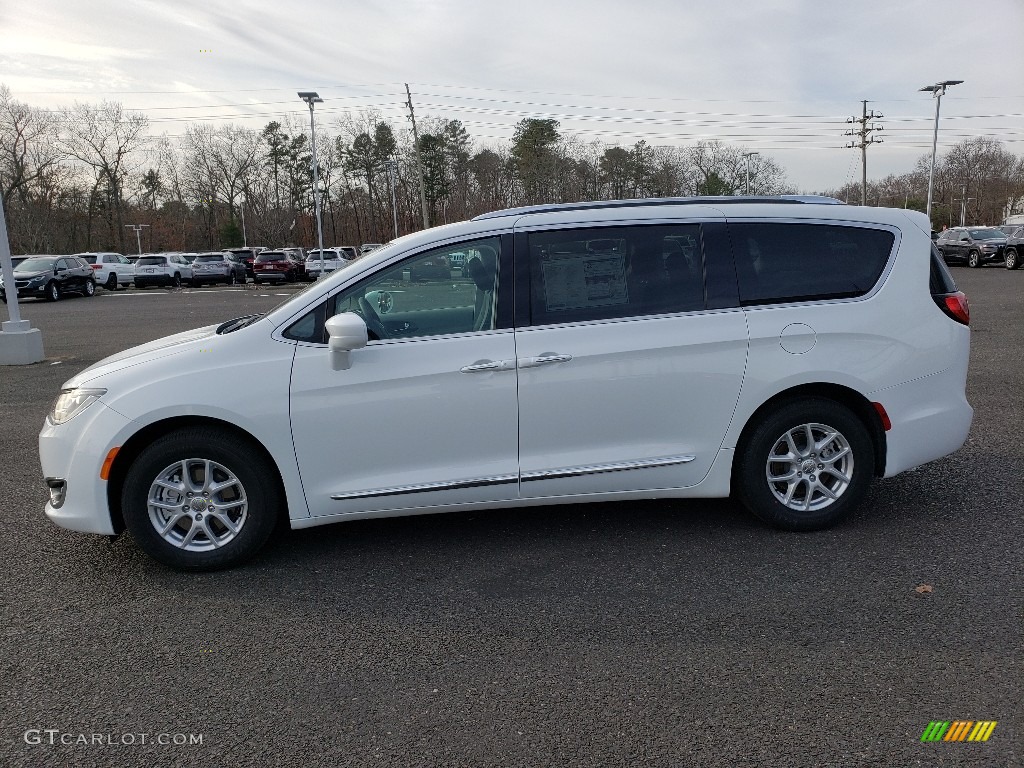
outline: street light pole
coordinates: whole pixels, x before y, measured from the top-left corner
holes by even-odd
[[[307,103],[310,111],[312,156],[312,173],[315,209],[315,214],[317,226],[319,257],[319,278],[324,277],[323,241],[320,196],[318,180],[318,162],[316,148],[314,110],[314,104],[323,101],[316,92],[298,92],[298,96]]]
[[[933,197],[934,177],[936,160],[937,142],[941,97],[945,94],[947,87],[965,82],[961,80],[948,80],[920,88],[921,92],[931,92],[936,101],[933,137],[933,147],[931,161],[926,209],[926,214],[930,221]]]
[[[137,238],[137,245],[138,253],[141,257],[142,252],[141,247],[141,230],[150,226],[151,225],[139,224],[128,224],[124,227],[132,229],[135,233]]]
[[[746,195],[750,195],[750,157],[761,154],[758,152],[744,152],[743,155],[746,161],[745,190]]]

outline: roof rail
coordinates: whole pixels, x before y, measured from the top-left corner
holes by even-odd
[[[818,204],[843,205],[842,201],[830,197],[814,195],[780,195],[776,196],[720,196],[634,199],[581,202],[527,206],[500,210],[478,215],[471,220],[475,221],[500,217],[579,210],[684,205],[710,205],[756,203],[785,204]]]

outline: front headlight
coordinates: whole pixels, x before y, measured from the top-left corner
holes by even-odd
[[[67,422],[83,411],[108,391],[104,389],[91,389],[75,388],[62,391],[55,401],[48,417],[53,424],[58,425]]]

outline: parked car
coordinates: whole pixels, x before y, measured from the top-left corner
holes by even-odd
[[[244,264],[231,260],[224,252],[207,252],[198,254],[192,263],[194,285],[220,283],[233,285],[237,282],[244,284],[246,280]]]
[[[946,263],[965,263],[970,267],[979,267],[986,263],[1003,260],[1003,249],[1006,244],[1006,236],[997,229],[989,227],[954,227],[941,232],[936,244]]]
[[[324,248],[323,253],[323,271],[325,275],[343,266],[352,260],[347,253],[340,248]],[[307,252],[305,267],[307,277],[311,279],[320,278],[321,256],[319,249],[312,249]]]
[[[224,253],[235,257],[235,260],[244,265],[247,278],[253,278],[253,265],[256,255],[260,252],[268,249],[260,247],[246,247],[238,248],[224,249]]]
[[[175,253],[167,254],[145,254],[137,259],[135,266],[134,284],[138,288],[145,288],[151,285],[155,285],[167,287],[180,287],[183,282],[193,283],[193,267],[183,254]]]
[[[134,275],[134,265],[123,254],[108,252],[93,253],[89,252],[75,255],[91,265],[94,271],[94,278],[97,284],[111,291],[117,290],[118,286],[127,287],[132,283]]]
[[[360,255],[359,249],[353,246],[336,246],[336,248],[342,255],[346,261],[351,261],[359,258],[361,254]]]
[[[1008,237],[1012,235],[1016,230],[1021,228],[1022,225],[1018,224],[1015,225],[1012,224],[1008,225],[1000,225],[994,228],[1002,232],[1002,233]]]
[[[87,297],[94,296],[96,285],[92,267],[85,261],[75,256],[57,256],[39,255],[27,257],[14,267],[15,288],[18,298],[34,297],[51,301],[57,301],[67,293],[79,293]],[[0,299],[7,303],[7,288],[0,274]]]
[[[1024,226],[1018,225],[1014,232],[1009,235],[1004,250],[1004,262],[1006,269],[1013,270],[1020,268],[1022,260],[1024,260]]]
[[[381,243],[365,243],[360,246],[360,255],[364,255],[372,251],[383,247]]]
[[[412,282],[425,282],[437,280],[446,280],[451,278],[451,270],[449,266],[449,260],[447,255],[420,260],[410,267],[410,273],[409,277]]]
[[[819,198],[736,198],[613,201],[530,207],[498,212],[404,236],[269,311],[153,341],[95,364],[66,381],[40,433],[40,460],[50,495],[44,513],[59,526],[109,536],[126,528],[145,553],[176,568],[199,570],[236,565],[261,549],[284,511],[294,529],[374,517],[592,501],[735,496],[761,518],[782,529],[804,531],[837,524],[864,500],[874,475],[889,477],[956,451],[967,438],[973,412],[965,396],[970,340],[968,305],[930,241],[926,215],[908,210],[847,206]],[[424,261],[445,261],[455,250],[467,253],[468,282],[444,277],[407,291],[401,276]],[[353,435],[400,435],[400,439],[362,440],[358,451],[348,451]],[[246,398],[224,398],[244,377]]]
[[[293,251],[274,250],[261,252],[254,261],[254,281],[257,285],[267,282],[294,282],[305,278],[305,267],[304,262],[298,260]]]

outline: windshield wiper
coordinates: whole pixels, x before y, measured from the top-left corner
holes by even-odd
[[[233,319],[221,324],[216,330],[216,334],[224,334],[233,332],[252,324],[264,316],[264,313],[258,313]]]

